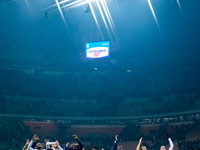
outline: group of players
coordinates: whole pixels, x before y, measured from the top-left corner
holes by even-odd
[[[68,142],[64,148],[61,148],[58,141],[53,142],[49,142],[49,140],[45,140],[46,143],[46,149],[44,149],[45,145],[44,143],[37,142],[39,141],[39,136],[38,138],[35,134],[30,142],[29,143],[29,139],[27,140],[25,145],[22,150],[85,150],[83,144],[76,135],[73,135],[74,139],[76,139],[77,143],[70,143]],[[142,138],[140,138],[138,145],[137,144],[136,150],[147,150],[146,146],[141,146],[142,140]],[[174,146],[174,145],[171,139],[167,133],[166,135],[165,135],[169,142],[170,147],[169,148],[168,150],[173,150]],[[120,148],[117,146],[118,140],[118,134],[117,136],[116,134],[114,143],[113,148],[113,150],[117,150]],[[166,150],[166,147],[161,145],[160,150]],[[104,150],[103,147],[102,150]]]
[[[57,140],[54,142],[50,142],[50,141],[45,139],[46,144],[42,143],[38,142],[39,140],[39,136],[38,138],[35,134],[31,140],[30,142],[28,138],[26,142],[26,143],[23,148],[22,150],[84,150],[83,144],[82,143],[76,135],[73,135],[73,136],[77,141],[79,143],[71,143],[71,144],[68,142],[65,147],[66,148],[62,148]],[[46,145],[46,149],[44,149],[45,145]]]

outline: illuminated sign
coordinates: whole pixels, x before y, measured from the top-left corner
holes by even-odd
[[[102,42],[98,42],[90,43],[86,43],[86,58],[98,58],[109,57],[110,41],[106,41]]]

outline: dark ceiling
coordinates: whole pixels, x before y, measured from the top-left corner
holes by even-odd
[[[199,66],[200,38],[200,17],[199,0],[188,1],[170,0],[165,1],[153,0],[124,0],[90,1],[90,5],[85,0],[69,1],[64,3],[58,2],[62,12],[61,14],[54,0],[1,0],[0,3],[0,40],[0,65],[4,67],[9,66],[37,66],[55,70],[59,69],[63,70],[76,68],[77,70],[81,69],[85,70],[88,66],[92,67],[113,68],[111,67],[136,68],[142,69],[149,68],[163,68],[193,66]],[[85,59],[85,43],[92,42],[105,41],[106,40],[111,42],[110,54],[110,58],[94,60],[89,60]],[[90,6],[92,7],[89,12],[84,11]],[[96,18],[97,23],[91,10],[92,9]],[[104,9],[106,5],[108,9]]]

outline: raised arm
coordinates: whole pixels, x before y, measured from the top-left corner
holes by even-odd
[[[70,145],[70,144],[71,143],[67,142],[65,147],[64,150],[68,150]]]
[[[168,140],[170,145],[169,150],[173,150],[174,146],[174,145],[171,139],[167,133],[166,132],[165,136]]]
[[[40,138],[35,135],[37,134],[35,134],[29,143],[28,148],[27,146],[28,150],[33,150],[35,148],[36,144],[39,139]]]
[[[25,144],[22,150],[26,150],[26,149],[29,144],[29,139],[27,139]]]
[[[115,137],[114,145],[113,146],[113,150],[117,150],[117,146],[118,136],[117,134]]]
[[[31,150],[35,149],[37,142],[39,139],[40,138],[35,135],[37,134],[35,134],[32,139],[29,143],[28,148],[27,146],[28,150]]]
[[[46,149],[48,149],[46,150],[51,149],[51,145],[56,145],[56,142],[51,142],[47,141],[46,144]],[[46,141],[46,140],[45,139],[45,141]]]
[[[58,140],[57,142],[56,140],[57,150],[63,150],[59,144]]]
[[[34,142],[33,139],[29,142],[28,148],[27,146],[28,150],[33,150],[32,146]]]
[[[174,146],[173,142],[172,142],[171,138],[168,138],[169,143],[170,145],[169,150],[173,150]]]
[[[75,138],[73,139],[76,139],[79,145],[79,148],[82,150],[83,148],[83,144],[82,143],[77,136],[78,135],[71,135]]]
[[[141,143],[142,141],[142,137],[141,137],[136,148],[136,150],[140,150]]]

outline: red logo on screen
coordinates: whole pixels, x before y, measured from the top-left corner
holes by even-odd
[[[100,53],[100,52],[98,52],[93,54],[95,55],[93,56],[98,57]]]

